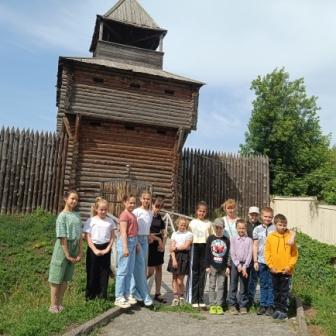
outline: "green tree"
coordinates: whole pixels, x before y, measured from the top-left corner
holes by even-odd
[[[319,122],[317,100],[315,96],[308,97],[303,78],[292,81],[289,80],[289,74],[283,69],[275,69],[273,72],[252,81],[251,88],[255,94],[252,113],[245,136],[245,144],[241,145],[241,154],[258,154],[267,155],[270,160],[271,193],[281,195],[310,195],[314,196],[321,194],[325,180],[321,179],[322,169],[328,162],[329,154],[329,137],[322,134]]]

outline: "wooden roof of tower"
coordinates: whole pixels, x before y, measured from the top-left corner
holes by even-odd
[[[117,4],[114,6],[106,13],[102,16],[107,19],[118,21],[128,24],[144,28],[153,29],[155,30],[166,31],[158,26],[158,25],[153,19],[145,10],[136,0],[119,0]]]

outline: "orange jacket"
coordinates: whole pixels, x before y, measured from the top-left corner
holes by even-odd
[[[291,235],[288,229],[283,235],[277,232],[273,232],[268,236],[266,240],[264,253],[267,266],[271,269],[273,269],[278,273],[283,273],[284,269],[288,268],[288,273],[292,274],[298,258],[298,252],[296,244],[290,245],[288,244],[288,240]]]

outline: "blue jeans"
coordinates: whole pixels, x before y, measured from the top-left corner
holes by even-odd
[[[116,281],[115,290],[115,295],[116,299],[123,297],[127,298],[130,293],[130,288],[131,280],[134,268],[135,260],[135,250],[137,239],[136,237],[132,237],[127,239],[127,243],[128,247],[129,255],[128,257],[123,256],[122,242],[120,238],[117,241],[118,262],[117,269]]]
[[[260,305],[264,307],[269,307],[273,306],[273,292],[272,277],[269,269],[267,265],[262,263],[259,263],[259,268],[260,288]]]
[[[142,235],[138,235],[138,242],[141,246],[141,250],[138,254],[137,252],[135,258],[135,263],[133,275],[131,282],[131,295],[138,299],[143,300],[145,305],[152,305],[152,300],[150,296],[147,281],[147,276],[146,271],[147,273],[148,253],[148,236]]]
[[[253,304],[253,303],[255,300],[256,289],[258,280],[258,272],[254,270],[253,263],[252,262],[250,269],[249,279],[248,288],[249,304]]]

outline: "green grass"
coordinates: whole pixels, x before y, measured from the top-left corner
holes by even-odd
[[[320,243],[303,234],[298,234],[299,258],[293,281],[293,286],[294,294],[299,296],[303,301],[304,305],[313,308],[317,311],[316,317],[307,322],[318,325],[329,335],[336,335],[336,268],[331,264],[336,255],[336,247],[329,245]]]
[[[75,326],[94,317],[98,314],[112,307],[113,297],[113,285],[109,289],[109,301],[98,300],[86,302],[84,297],[86,277],[84,261],[76,265],[74,279],[66,293],[64,303],[66,310],[60,314],[52,314],[48,312],[50,294],[48,280],[48,271],[55,238],[55,216],[38,211],[30,215],[0,216],[0,317],[0,335],[28,336],[33,335],[56,335],[61,334],[71,326]]]

